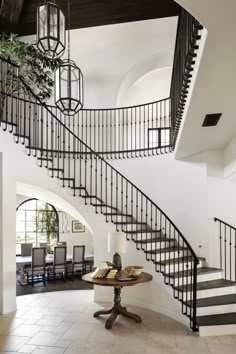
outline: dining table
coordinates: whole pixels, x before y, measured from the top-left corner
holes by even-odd
[[[16,270],[19,275],[19,281],[21,285],[26,285],[27,283],[27,279],[25,275],[25,269],[26,267],[31,265],[32,261],[32,256],[22,256],[18,255],[20,256],[16,256]],[[85,266],[88,265],[90,266],[90,271],[93,263],[94,257],[94,255],[93,254],[86,254],[85,257]],[[53,263],[54,258],[54,254],[46,254],[46,264],[49,265]],[[71,262],[73,257],[72,254],[68,253],[66,257],[67,264]]]

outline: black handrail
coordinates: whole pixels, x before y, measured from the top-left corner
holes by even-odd
[[[106,221],[114,223],[117,229],[126,233],[128,239],[135,241],[137,249],[142,248],[146,254],[146,259],[154,262],[156,270],[164,274],[165,283],[171,283],[174,288],[174,296],[182,302],[182,312],[190,317],[190,326],[193,330],[197,330],[196,313],[196,290],[198,258],[190,245],[177,227],[170,219],[149,197],[87,145],[65,126],[48,108],[45,103],[41,102],[23,80],[19,78],[27,89],[28,94],[24,93],[21,99],[19,90],[15,98],[5,95],[5,102],[2,112],[2,123],[3,131],[7,129],[15,134],[15,141],[26,144],[26,151],[28,155],[32,155],[36,157],[40,167],[44,166],[48,168],[51,177],[57,177],[62,186],[72,189],[74,196],[78,195],[85,199],[85,205],[89,203],[94,206],[96,213],[101,213],[105,215]],[[186,270],[186,277],[181,287],[176,287],[182,270]],[[158,252],[165,243],[165,252]],[[148,239],[151,244],[151,250],[147,249]],[[173,277],[170,279],[169,273],[174,273]],[[87,158],[91,153],[94,159]],[[173,246],[168,240],[174,240]],[[185,286],[188,291],[183,291]],[[80,158],[75,158],[76,154]]]
[[[215,222],[219,222],[219,264],[220,268],[224,271],[224,275],[225,279],[230,280],[236,282],[236,227],[233,226],[220,219],[215,217],[214,220]]]
[[[76,116],[74,117],[64,116],[56,106],[47,105],[48,110],[57,117],[60,116],[60,120],[81,140],[85,142],[90,148],[106,158],[117,158],[142,157],[168,153],[171,151],[170,138],[170,127],[165,118],[160,118],[153,120],[146,117],[146,120],[140,124],[135,124],[139,126],[134,129],[132,127],[132,123],[126,121],[123,125],[118,127],[116,123],[108,124],[106,129],[104,126],[105,122],[103,116],[104,112],[108,112],[110,113],[109,117],[113,119],[119,112],[121,110],[123,115],[126,109],[132,109],[136,112],[137,108],[148,109],[148,111],[154,111],[153,106],[155,105],[157,111],[158,111],[157,107],[165,107],[164,111],[166,111],[167,102],[169,104],[169,98],[142,105],[127,107],[120,109],[115,109],[81,110],[78,114],[83,115],[80,117]],[[155,145],[150,142],[149,135],[154,135],[156,139]],[[94,112],[93,123],[91,121],[91,112]],[[95,129],[91,135],[90,124]],[[30,102],[24,98],[26,102]],[[121,132],[121,130],[125,130],[125,132]],[[98,112],[102,113],[99,116]],[[86,117],[86,123],[84,118],[84,117]],[[108,123],[108,116],[106,120]],[[95,123],[95,117],[96,119],[96,126]]]
[[[203,27],[192,15],[182,8],[181,10],[178,21],[175,50],[172,73],[172,77],[170,93],[171,101],[171,140],[172,150],[174,150],[176,143],[181,123],[190,85],[196,57],[199,47],[198,43],[201,38],[201,32]]]

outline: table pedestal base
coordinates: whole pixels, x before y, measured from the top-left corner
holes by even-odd
[[[106,322],[105,327],[107,329],[111,329],[118,315],[122,315],[131,319],[138,323],[141,323],[142,321],[141,317],[135,314],[128,311],[127,311],[126,307],[121,306],[121,289],[120,287],[118,288],[114,288],[114,304],[112,308],[108,310],[101,310],[94,313],[94,317],[97,317],[101,315],[105,315],[110,314],[110,315]]]

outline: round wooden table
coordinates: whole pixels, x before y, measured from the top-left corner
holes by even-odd
[[[105,315],[110,314],[110,315],[106,322],[105,327],[107,329],[111,329],[118,315],[122,315],[129,318],[133,319],[136,323],[141,323],[142,321],[141,317],[136,314],[129,312],[126,308],[121,305],[121,288],[129,286],[133,286],[144,283],[149,282],[153,279],[152,275],[144,272],[142,272],[136,279],[127,281],[121,281],[114,279],[108,279],[104,278],[100,279],[95,279],[91,277],[92,273],[89,273],[83,276],[82,279],[87,282],[91,283],[95,285],[108,286],[114,286],[114,303],[112,308],[107,310],[101,310],[94,313],[94,317],[97,317],[101,315]]]

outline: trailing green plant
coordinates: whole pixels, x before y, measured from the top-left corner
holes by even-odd
[[[58,66],[62,59],[53,59],[48,57],[40,51],[33,45],[19,40],[15,34],[0,33],[0,56],[18,66],[18,72],[10,65],[6,65],[1,68],[2,73],[1,78],[1,90],[4,90],[4,95],[14,95],[14,93],[27,93],[27,86],[43,101],[51,97],[53,86],[53,78],[52,73]]]
[[[42,234],[46,234],[47,241],[48,243],[55,242],[57,241],[58,225],[58,221],[56,212],[47,204],[44,207],[37,210],[36,223],[37,231],[41,233]]]

